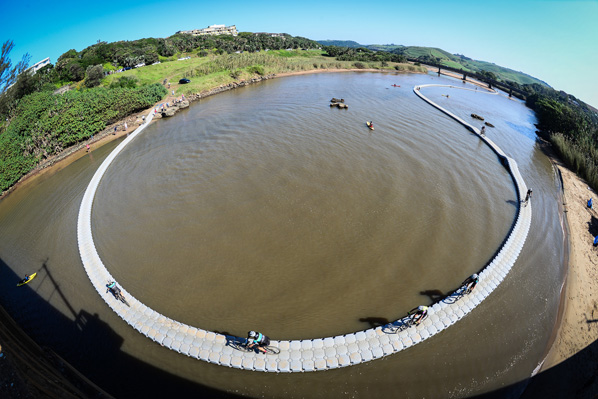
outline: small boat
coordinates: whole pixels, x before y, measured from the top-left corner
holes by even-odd
[[[366,124],[369,129],[373,131],[374,129],[373,122],[371,121],[367,121]]]
[[[21,286],[26,284],[28,283],[35,278],[37,273],[33,273],[17,283],[17,286]]]
[[[392,87],[402,87],[399,85],[393,84]]]
[[[494,125],[488,122],[485,122],[485,125],[493,128],[496,127]]]

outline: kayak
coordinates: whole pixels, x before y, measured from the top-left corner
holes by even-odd
[[[17,283],[17,286],[21,286],[26,284],[30,282],[31,280],[35,278],[37,273],[34,273],[30,275],[29,278],[25,279],[22,280]]]
[[[373,131],[374,129],[373,123],[371,121],[367,121],[366,124],[369,129]]]

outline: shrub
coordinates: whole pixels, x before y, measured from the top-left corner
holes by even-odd
[[[137,87],[138,79],[134,76],[122,76],[124,77],[119,77],[113,80],[110,85],[110,89],[119,88],[127,88],[132,89],[136,87]]]
[[[133,113],[150,107],[166,95],[167,90],[159,84],[134,89],[122,88],[111,89],[99,87],[82,91],[69,91],[62,95],[54,95],[50,92],[37,92],[22,98],[15,111],[15,116],[7,128],[0,137],[0,190],[4,191],[30,170],[41,160],[59,152],[65,148],[84,140],[104,129],[108,124],[113,123]]]
[[[359,62],[356,62],[353,64],[355,68],[360,69],[365,69],[366,67],[363,63]]]
[[[231,71],[230,76],[234,79],[238,79],[240,77],[241,73],[241,71],[237,69],[238,70],[235,70]]]
[[[95,87],[99,85],[104,76],[104,71],[102,65],[97,65],[93,66],[89,66],[86,71],[85,86],[89,88]]]
[[[247,70],[249,73],[256,74],[261,76],[265,74],[263,66],[259,65],[255,65],[247,68]]]

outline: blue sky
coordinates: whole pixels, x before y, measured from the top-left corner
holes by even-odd
[[[11,54],[14,65],[26,51],[31,55],[31,64],[50,56],[53,64],[61,54],[72,48],[79,51],[99,41],[133,40],[146,37],[167,37],[179,30],[202,28],[214,24],[236,25],[239,31],[283,32],[316,40],[325,39],[353,40],[363,44],[398,44],[436,47],[527,73],[546,82],[556,89],[565,91],[598,108],[598,79],[591,68],[598,65],[598,0],[501,0],[428,0],[424,2],[395,0],[363,1],[348,0],[337,2],[306,0],[302,2],[258,1],[180,1],[132,0],[106,2],[21,0],[3,2],[0,18],[0,41],[12,39],[16,45]]]

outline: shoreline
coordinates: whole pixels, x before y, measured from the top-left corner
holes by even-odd
[[[598,393],[597,363],[598,351],[598,247],[593,246],[594,234],[598,234],[598,212],[587,207],[588,199],[598,200],[598,195],[579,177],[563,164],[549,144],[543,149],[562,181],[559,209],[566,248],[565,260],[566,268],[561,288],[559,308],[551,340],[548,344],[545,355],[531,377],[521,397],[525,398],[546,397],[595,397]]]
[[[563,207],[559,212],[565,216],[568,233],[564,238],[569,248],[569,257],[566,268],[557,318],[554,328],[553,340],[547,344],[547,352],[530,384],[531,391],[536,390],[535,378],[551,386],[559,382],[543,381],[542,374],[548,375],[562,363],[582,352],[598,339],[598,323],[591,324],[598,320],[598,304],[593,293],[598,293],[598,249],[592,246],[593,238],[591,232],[593,219],[598,219],[598,212],[586,208],[586,201],[590,196],[598,202],[598,196],[584,181],[563,165],[551,149],[547,149],[546,154],[562,175]],[[126,118],[108,126],[92,139],[73,146],[39,164],[36,168],[20,178],[16,183],[0,195],[1,200],[34,177],[57,172],[87,154],[85,144],[93,145],[93,150],[122,137],[135,130],[142,115],[146,115],[162,103],[169,101],[176,96],[167,95],[164,99],[151,107],[131,115]],[[371,69],[316,69],[305,71],[286,72],[220,86],[192,95],[186,95],[190,102],[196,102],[203,98],[250,84],[273,78],[321,73],[356,72],[385,72],[396,74],[420,72]],[[585,386],[593,392],[598,392],[598,381],[588,375]],[[114,127],[122,126],[126,120],[128,126],[128,130],[119,130],[113,135]],[[569,376],[571,380],[580,376]],[[477,84],[467,79],[468,83]]]
[[[164,99],[145,109],[132,114],[112,124],[108,125],[100,132],[94,135],[89,139],[72,146],[42,161],[33,169],[19,179],[16,183],[0,194],[0,201],[32,178],[50,172],[54,173],[58,171],[96,149],[102,146],[131,133],[142,123],[142,116],[145,116],[153,110],[158,108],[163,103],[170,102],[175,98],[181,97],[179,95],[167,94]],[[262,76],[248,80],[244,80],[214,87],[201,92],[186,95],[189,105],[202,99],[216,94],[266,80],[284,77],[320,73],[359,72],[385,72],[397,74],[410,73],[420,73],[422,72],[372,69],[317,69],[302,71],[287,72]],[[176,114],[183,107],[173,106]],[[156,119],[161,119],[162,115],[149,122],[154,124]],[[123,127],[126,121],[128,127],[125,131]],[[90,145],[90,151],[86,151],[86,145]],[[113,133],[116,126],[116,134]]]

